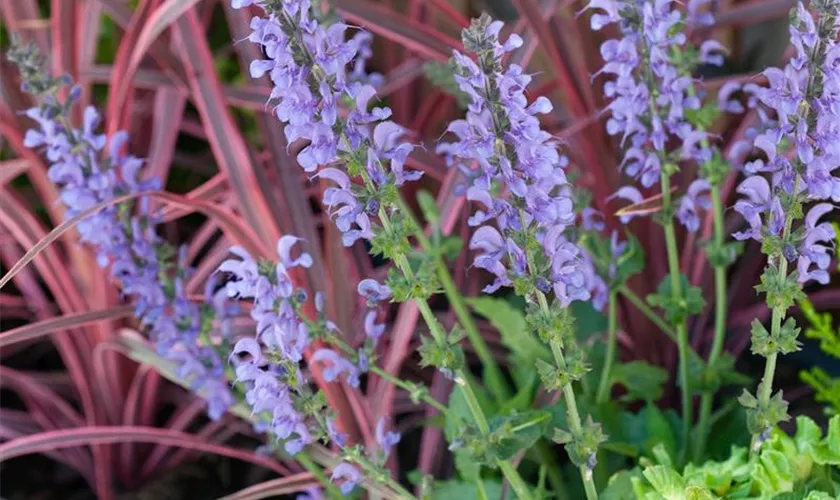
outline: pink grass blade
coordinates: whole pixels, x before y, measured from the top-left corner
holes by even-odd
[[[0,347],[28,341],[63,330],[78,327],[85,326],[105,320],[113,320],[133,316],[134,306],[126,305],[103,310],[72,314],[69,314],[30,324],[0,333]]]
[[[296,493],[310,487],[317,487],[318,483],[310,473],[300,473],[285,477],[262,482],[221,498],[218,500],[258,500]]]
[[[63,222],[42,239],[30,248],[21,260],[0,279],[0,290],[8,283],[15,275],[61,235],[70,230],[80,221],[106,207],[124,202],[132,199],[146,196],[163,200],[172,205],[193,209],[217,218],[220,224],[234,241],[245,247],[256,256],[266,256],[270,255],[266,247],[260,244],[259,240],[249,227],[241,223],[236,216],[211,204],[189,199],[175,194],[163,192],[143,192],[114,198],[96,205],[76,216]]]
[[[48,38],[49,32],[47,28],[49,27],[48,21],[41,19],[37,0],[0,0],[0,12],[8,30],[20,34],[24,40],[36,42],[40,50],[44,53],[48,53]]]
[[[205,442],[187,433],[172,430],[138,426],[89,426],[80,428],[56,430],[19,438],[0,444],[0,462],[25,455],[74,447],[131,442],[152,443],[185,448],[198,451],[236,459],[258,465],[279,474],[283,474],[283,468],[275,461],[252,452]]]
[[[254,165],[246,145],[228,109],[224,106],[220,83],[216,74],[212,54],[206,40],[204,31],[194,11],[188,11],[184,17],[175,23],[176,31],[182,47],[181,55],[183,64],[186,69],[194,103],[198,109],[203,124],[206,128],[211,147],[221,171],[225,173],[238,198],[238,205],[251,227],[258,228],[265,243],[272,247],[282,233],[276,224],[270,223],[274,219],[254,173]]]
[[[134,73],[158,36],[178,19],[195,5],[200,0],[167,0],[151,13],[133,43],[125,71],[115,89],[113,99],[120,103],[128,94],[128,89],[133,78]]]
[[[427,25],[425,25],[401,15],[391,8],[368,0],[339,0],[335,2],[339,10],[348,21],[357,23],[366,29],[387,39],[398,43],[413,52],[424,57],[444,62],[450,58],[453,49],[460,49],[461,45],[459,41],[444,34]]]

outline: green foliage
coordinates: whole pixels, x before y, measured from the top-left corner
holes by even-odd
[[[785,311],[791,307],[795,302],[800,301],[806,298],[801,285],[798,281],[798,276],[795,271],[785,276],[781,275],[776,267],[772,265],[768,265],[761,277],[761,283],[754,288],[759,292],[765,293],[767,306],[771,309],[780,308]]]
[[[459,345],[461,340],[465,337],[465,333],[460,327],[456,327],[452,331],[446,338],[440,339],[436,339],[430,336],[423,336],[421,339],[421,345],[418,350],[421,357],[421,366],[432,366],[444,371],[442,372],[452,374],[459,371],[463,368],[465,362],[463,352]]]
[[[682,296],[678,301],[672,294],[672,286],[670,278],[666,276],[657,289],[657,293],[647,296],[647,302],[653,306],[662,308],[665,313],[665,319],[672,324],[678,324],[684,322],[688,317],[701,313],[705,307],[705,300],[700,289],[690,285],[686,276],[680,273],[680,287],[683,292]]]
[[[486,318],[497,330],[500,334],[502,343],[508,348],[514,357],[514,363],[525,362],[531,367],[536,359],[550,359],[551,355],[546,346],[539,341],[528,327],[523,313],[508,301],[504,299],[486,296],[467,298],[467,302],[476,313]]]
[[[556,428],[554,430],[553,440],[559,444],[564,444],[567,452],[571,461],[575,466],[582,467],[594,468],[594,462],[599,446],[607,440],[607,436],[603,433],[602,426],[598,423],[594,422],[590,415],[582,426],[580,430],[573,429],[567,430]]]
[[[822,351],[835,358],[840,359],[840,326],[834,327],[831,315],[827,313],[818,313],[809,300],[805,299],[798,302],[808,324],[804,333],[806,338],[817,340]],[[814,397],[816,401],[825,404],[825,411],[830,415],[840,414],[840,378],[833,377],[817,366],[800,373],[800,378],[814,390]]]
[[[773,354],[787,354],[798,351],[801,346],[797,339],[800,329],[792,317],[788,317],[775,336],[770,333],[757,319],[752,322],[751,352],[760,356],[767,357]]]
[[[582,235],[578,243],[587,250],[599,274],[609,280],[608,286],[613,289],[624,285],[633,276],[644,270],[645,262],[645,256],[644,249],[632,232],[625,235],[627,246],[619,256],[614,257],[610,238],[606,237],[599,233],[593,232],[587,232]]]
[[[661,367],[655,366],[641,360],[620,364],[614,367],[611,374],[611,383],[624,386],[628,392],[621,397],[622,401],[628,402],[638,400],[652,402],[657,401],[663,395],[663,387],[669,378],[668,372]]]
[[[669,464],[660,463],[648,465],[640,475],[638,471],[623,471],[613,477],[603,495],[606,499],[668,500],[734,499],[815,500],[837,497],[840,492],[840,483],[836,478],[836,466],[840,457],[840,417],[834,417],[829,426],[828,436],[823,437],[818,425],[806,417],[798,417],[797,431],[793,438],[774,428],[763,447],[760,455],[751,457],[747,449],[733,446],[727,459],[720,461],[710,461],[700,465],[688,464],[681,474]]]
[[[782,422],[789,420],[790,416],[787,412],[788,407],[788,403],[784,400],[782,391],[776,392],[766,403],[751,393],[745,388],[737,400],[746,409],[747,415],[747,427],[750,433],[754,435],[760,434]],[[763,383],[759,385],[759,392],[761,392]]]

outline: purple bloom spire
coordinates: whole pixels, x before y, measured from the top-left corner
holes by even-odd
[[[621,38],[608,40],[601,45],[601,53],[605,63],[599,72],[613,77],[603,87],[610,102],[606,109],[611,113],[606,128],[610,135],[620,136],[625,149],[620,168],[648,189],[658,184],[663,173],[671,175],[680,161],[692,161],[701,165],[701,172],[716,157],[707,133],[692,122],[692,113],[699,111],[702,105],[690,72],[698,64],[723,65],[726,48],[716,40],[706,40],[695,51],[690,47],[683,27],[687,25],[702,27],[713,23],[713,16],[704,8],[709,0],[692,0],[687,3],[685,16],[676,0],[598,0],[589,2],[588,8],[594,10],[590,20],[593,29],[598,30],[609,24],[617,24]],[[691,232],[699,228],[698,208],[709,208],[702,198],[697,198],[697,191],[707,181],[696,181],[681,201],[677,219]],[[744,108],[730,97],[740,87],[733,83],[720,91],[721,108],[734,112]],[[642,199],[641,192],[624,187],[615,196],[631,200]],[[673,141],[684,145],[679,151],[667,152],[666,146]],[[709,181],[721,175],[709,173]],[[633,217],[621,217],[624,224]]]
[[[382,78],[365,74],[364,66],[371,53],[369,32],[357,31],[351,35],[351,27],[341,22],[327,24],[319,19],[309,0],[285,0],[281,2],[233,0],[234,7],[256,4],[266,10],[267,18],[255,17],[251,23],[252,33],[248,39],[261,46],[266,59],[252,61],[250,75],[256,79],[268,74],[274,85],[269,102],[278,118],[285,124],[285,134],[288,142],[307,141],[296,157],[304,171],[336,184],[325,190],[323,201],[343,236],[343,245],[350,246],[360,239],[371,240],[374,236],[374,218],[388,208],[382,195],[387,187],[418,179],[422,172],[405,169],[405,163],[414,146],[404,140],[405,130],[390,119],[391,109],[369,105],[376,94],[375,86]],[[339,110],[341,103],[350,101],[349,109]],[[330,165],[345,164],[346,172]],[[363,181],[355,184],[350,177],[359,177]]]
[[[238,382],[244,384],[247,401],[255,415],[265,413],[268,421],[267,430],[278,439],[283,441],[286,451],[293,455],[315,440],[312,420],[295,408],[294,400],[309,391],[299,366],[311,341],[309,327],[300,315],[300,305],[307,297],[295,287],[288,272],[297,267],[310,267],[312,258],[304,251],[293,257],[294,248],[299,239],[288,235],[281,238],[277,245],[278,263],[257,262],[243,249],[234,247],[231,251],[237,258],[224,261],[218,269],[233,276],[224,288],[230,297],[249,298],[253,300],[251,316],[256,323],[255,337],[245,337],[238,340],[231,355]],[[271,355],[263,354],[263,349]]]
[[[465,119],[453,121],[448,128],[458,141],[438,145],[438,151],[448,156],[448,162],[470,172],[471,183],[466,197],[482,206],[469,220],[470,225],[478,227],[470,242],[470,248],[479,251],[473,265],[488,271],[497,278],[483,290],[489,293],[523,279],[532,280],[546,291],[552,288],[561,304],[588,299],[588,288],[579,249],[563,236],[564,230],[575,221],[571,191],[564,172],[569,160],[557,151],[557,141],[540,128],[538,115],[550,112],[553,105],[543,96],[529,104],[524,92],[532,78],[517,64],[502,65],[502,57],[523,43],[514,33],[503,44],[498,36],[503,24],[482,16],[463,35],[465,48],[477,55],[478,63],[456,51],[454,57],[458,67],[457,82],[461,90],[472,98]],[[538,260],[528,259],[523,242],[536,238],[544,250]]]
[[[743,215],[750,228],[733,234],[736,239],[778,240],[788,260],[796,259],[798,280],[803,283],[812,280],[825,284],[830,279],[827,272],[834,233],[830,225],[818,221],[834,209],[831,203],[820,203],[812,207],[805,218],[803,231],[791,231],[795,216],[804,202],[827,200],[840,202],[840,179],[834,175],[840,165],[840,76],[840,47],[836,41],[838,31],[840,7],[836,2],[819,2],[814,4],[820,15],[817,21],[801,2],[795,8],[789,30],[795,53],[783,69],[769,68],[763,72],[770,86],[753,90],[765,118],[763,130],[754,137],[752,145],[760,154],[759,158],[745,164],[744,169],[750,176],[741,183],[737,191],[745,196],[735,204],[735,210]]]
[[[208,303],[200,305],[188,299],[184,284],[191,274],[184,247],[178,252],[158,236],[154,226],[161,221],[159,214],[151,211],[148,198],[139,197],[134,201],[105,207],[82,220],[76,226],[82,242],[89,244],[96,252],[98,265],[110,268],[110,274],[119,283],[123,297],[135,305],[135,314],[141,326],[148,331],[158,354],[175,365],[175,371],[181,381],[208,402],[208,416],[216,421],[234,401],[224,374],[224,362],[201,335],[212,330],[214,319],[224,320],[230,310],[209,285],[205,293]],[[55,79],[45,73],[37,53],[33,47],[17,47],[10,52],[10,59],[20,65],[24,90],[34,93],[40,104],[26,111],[26,115],[37,123],[37,127],[26,132],[24,143],[27,147],[44,150],[50,164],[47,176],[58,186],[61,201],[67,207],[65,218],[72,218],[99,204],[124,196],[160,189],[159,179],[141,179],[143,160],[121,152],[128,139],[128,133],[118,132],[110,138],[96,132],[101,118],[94,107],[84,109],[82,129],[76,129],[70,121],[69,111],[79,94],[77,89],[71,89],[69,101],[62,103],[55,97],[59,89],[69,83],[69,78]]]

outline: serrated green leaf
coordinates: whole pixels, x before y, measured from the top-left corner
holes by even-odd
[[[474,297],[466,300],[476,313],[488,319],[499,332],[503,344],[518,358],[518,362],[526,362],[531,365],[538,359],[551,359],[551,355],[548,350],[527,328],[524,314],[504,299],[489,297]]]
[[[671,468],[666,466],[658,465],[647,468],[643,472],[644,476],[657,492],[667,500],[685,500],[684,494],[685,488],[685,480],[675,471]]]
[[[795,479],[792,465],[788,457],[778,451],[764,449],[759,457],[759,465],[755,468],[754,479],[759,486],[760,491],[765,494],[775,494],[789,491],[793,488]]]
[[[488,452],[497,460],[507,460],[513,457],[520,451],[530,449],[546,432],[551,419],[550,413],[539,410],[531,411],[502,416],[496,416],[489,421],[491,441],[488,447]]]

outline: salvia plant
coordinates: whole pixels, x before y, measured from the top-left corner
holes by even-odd
[[[259,452],[305,473],[298,498],[428,498],[471,497],[657,499],[780,498],[823,500],[840,495],[840,424],[837,382],[817,368],[801,375],[831,409],[826,429],[802,415],[789,427],[789,406],[774,382],[781,356],[801,350],[794,306],[812,323],[805,333],[836,357],[840,351],[830,317],[817,313],[804,288],[829,283],[837,230],[828,220],[840,198],[840,83],[840,1],[816,0],[792,8],[789,27],[792,55],[782,68],[768,68],[753,78],[710,88],[699,76],[701,68],[723,66],[728,48],[709,35],[715,22],[712,0],[590,0],[582,11],[592,32],[603,32],[598,69],[590,77],[603,87],[602,130],[619,148],[618,167],[626,183],[600,200],[578,180],[588,172],[571,143],[548,130],[554,108],[518,55],[533,34],[518,34],[485,13],[468,23],[447,65],[428,65],[431,79],[456,96],[462,108],[432,145],[398,122],[383,93],[388,78],[366,69],[375,53],[373,36],[321,2],[310,0],[231,0],[229,7],[253,15],[242,44],[251,44],[250,78],[271,81],[265,108],[281,129],[287,152],[317,190],[325,227],[346,250],[370,254],[388,270],[352,278],[354,321],[344,326],[330,295],[306,279],[321,263],[313,240],[285,233],[269,246],[234,213],[212,205],[203,209],[231,221],[220,259],[202,273],[204,294],[190,294],[187,283],[200,272],[190,266],[189,248],[170,244],[159,229],[168,216],[162,182],[129,150],[127,132],[100,133],[100,113],[91,105],[78,112],[84,91],[67,76],[52,75],[36,46],[15,40],[7,58],[18,67],[22,88],[37,104],[21,112],[33,123],[21,143],[47,158],[47,177],[57,190],[66,221],[41,247],[72,226],[120,291],[152,347],[144,359],[204,401],[211,421],[237,414],[266,443]],[[765,360],[759,384],[735,370],[735,359],[727,350],[731,264],[751,248],[759,248],[767,263],[754,290],[765,299],[770,321],[750,317],[751,352]],[[401,450],[410,450],[406,424],[380,408],[364,407],[384,387],[402,391],[410,403],[427,409],[423,426],[442,427],[457,478],[446,480],[397,468]],[[433,197],[417,187],[425,181],[417,156],[438,154],[466,202],[466,259]],[[641,359],[621,363],[622,306],[634,309],[658,329],[658,342],[676,346],[675,374]],[[392,302],[422,318],[414,344],[418,370],[413,374],[390,361]],[[695,235],[707,223],[710,238],[697,240],[714,271],[711,297],[681,269],[678,230]],[[646,275],[645,249],[633,228],[645,217],[653,220],[650,237],[664,245],[664,277],[653,294],[639,296],[630,282]],[[714,127],[720,116],[746,113],[755,118],[741,140],[726,146]],[[706,309],[706,299],[713,300],[712,344],[703,353],[688,333]],[[480,315],[497,329],[514,362],[501,365],[488,342]],[[452,269],[465,269],[481,278],[480,296],[468,297]],[[673,377],[680,411],[657,407]],[[738,200],[726,207],[725,185],[736,177]],[[37,247],[0,281],[5,286],[37,252]],[[0,446],[0,457],[16,456],[14,440]],[[373,416],[371,425],[354,426],[359,415]],[[727,385],[743,391],[736,404]],[[740,217],[735,225],[726,216],[729,208]]]

